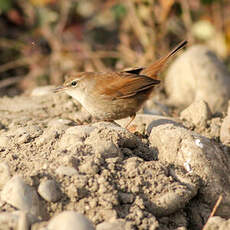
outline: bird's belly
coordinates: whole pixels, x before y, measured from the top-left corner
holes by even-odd
[[[86,100],[83,105],[88,112],[95,118],[99,120],[115,120],[124,118],[133,115],[138,111],[145,100],[137,100],[134,98],[125,98],[127,99],[107,100],[106,99],[99,101],[94,101]]]

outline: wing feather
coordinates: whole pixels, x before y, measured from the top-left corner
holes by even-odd
[[[160,81],[155,79],[153,79],[143,75],[139,75],[125,72],[113,72],[109,73],[106,73],[102,75],[102,72],[99,77],[98,75],[98,80],[100,77],[100,82],[105,82],[102,84],[96,84],[97,86],[97,90],[99,90],[100,94],[107,95],[105,96],[110,96],[115,99],[118,99],[131,97],[137,94],[138,93],[154,87],[156,85],[160,83]]]

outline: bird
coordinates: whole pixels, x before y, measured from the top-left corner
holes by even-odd
[[[60,92],[64,92],[71,96],[79,102],[92,116],[94,118],[99,121],[112,121],[128,117],[131,118],[125,127],[128,128],[131,123],[135,118],[136,114],[147,100],[148,100],[155,87],[161,82],[158,78],[159,73],[165,65],[169,58],[186,45],[188,41],[184,40],[166,55],[146,67],[136,68],[118,71],[98,72],[72,72],[67,76],[63,85],[54,89],[54,93]]]

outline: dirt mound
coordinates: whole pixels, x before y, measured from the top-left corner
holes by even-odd
[[[134,129],[142,127],[142,132],[134,134],[116,124],[105,122],[82,125],[77,124],[78,120],[89,121],[89,116],[75,101],[64,94],[49,94],[49,88],[34,91],[33,96],[0,99],[0,148],[1,204],[0,222],[5,229],[20,226],[26,230],[30,224],[33,229],[59,229],[60,223],[67,226],[70,230],[75,228],[67,224],[74,220],[80,225],[79,229],[94,229],[92,222],[97,229],[198,229],[204,225],[218,196],[221,194],[225,197],[217,213],[226,218],[230,217],[230,204],[229,199],[230,187],[229,174],[230,176],[228,148],[223,146],[210,131],[210,125],[215,118],[204,109],[201,109],[207,118],[200,116],[201,122],[193,122],[187,114],[183,115],[184,122],[177,122],[173,119],[160,116],[144,115],[139,115],[133,125]],[[223,120],[219,119],[218,124],[219,129]],[[193,131],[197,128],[200,134]],[[76,212],[62,212],[67,210]]]

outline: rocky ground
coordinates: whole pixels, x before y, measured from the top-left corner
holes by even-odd
[[[165,86],[169,98],[154,106],[153,100],[149,101],[144,110],[147,114],[139,114],[128,131],[123,126],[128,120],[118,121],[119,125],[106,122],[91,123],[91,118],[79,104],[67,95],[50,93],[52,86],[34,89],[30,94],[10,98],[4,97],[0,99],[0,229],[38,230],[83,230],[158,229],[167,230],[171,229],[184,230],[202,229],[220,195],[223,197],[214,217],[209,220],[204,229],[230,229],[230,105],[230,76],[221,62],[207,48],[198,46],[190,48],[171,65],[166,77]],[[175,111],[182,111],[176,116],[170,115],[172,104]],[[155,102],[162,96],[155,94]],[[86,124],[78,124],[79,119]]]

